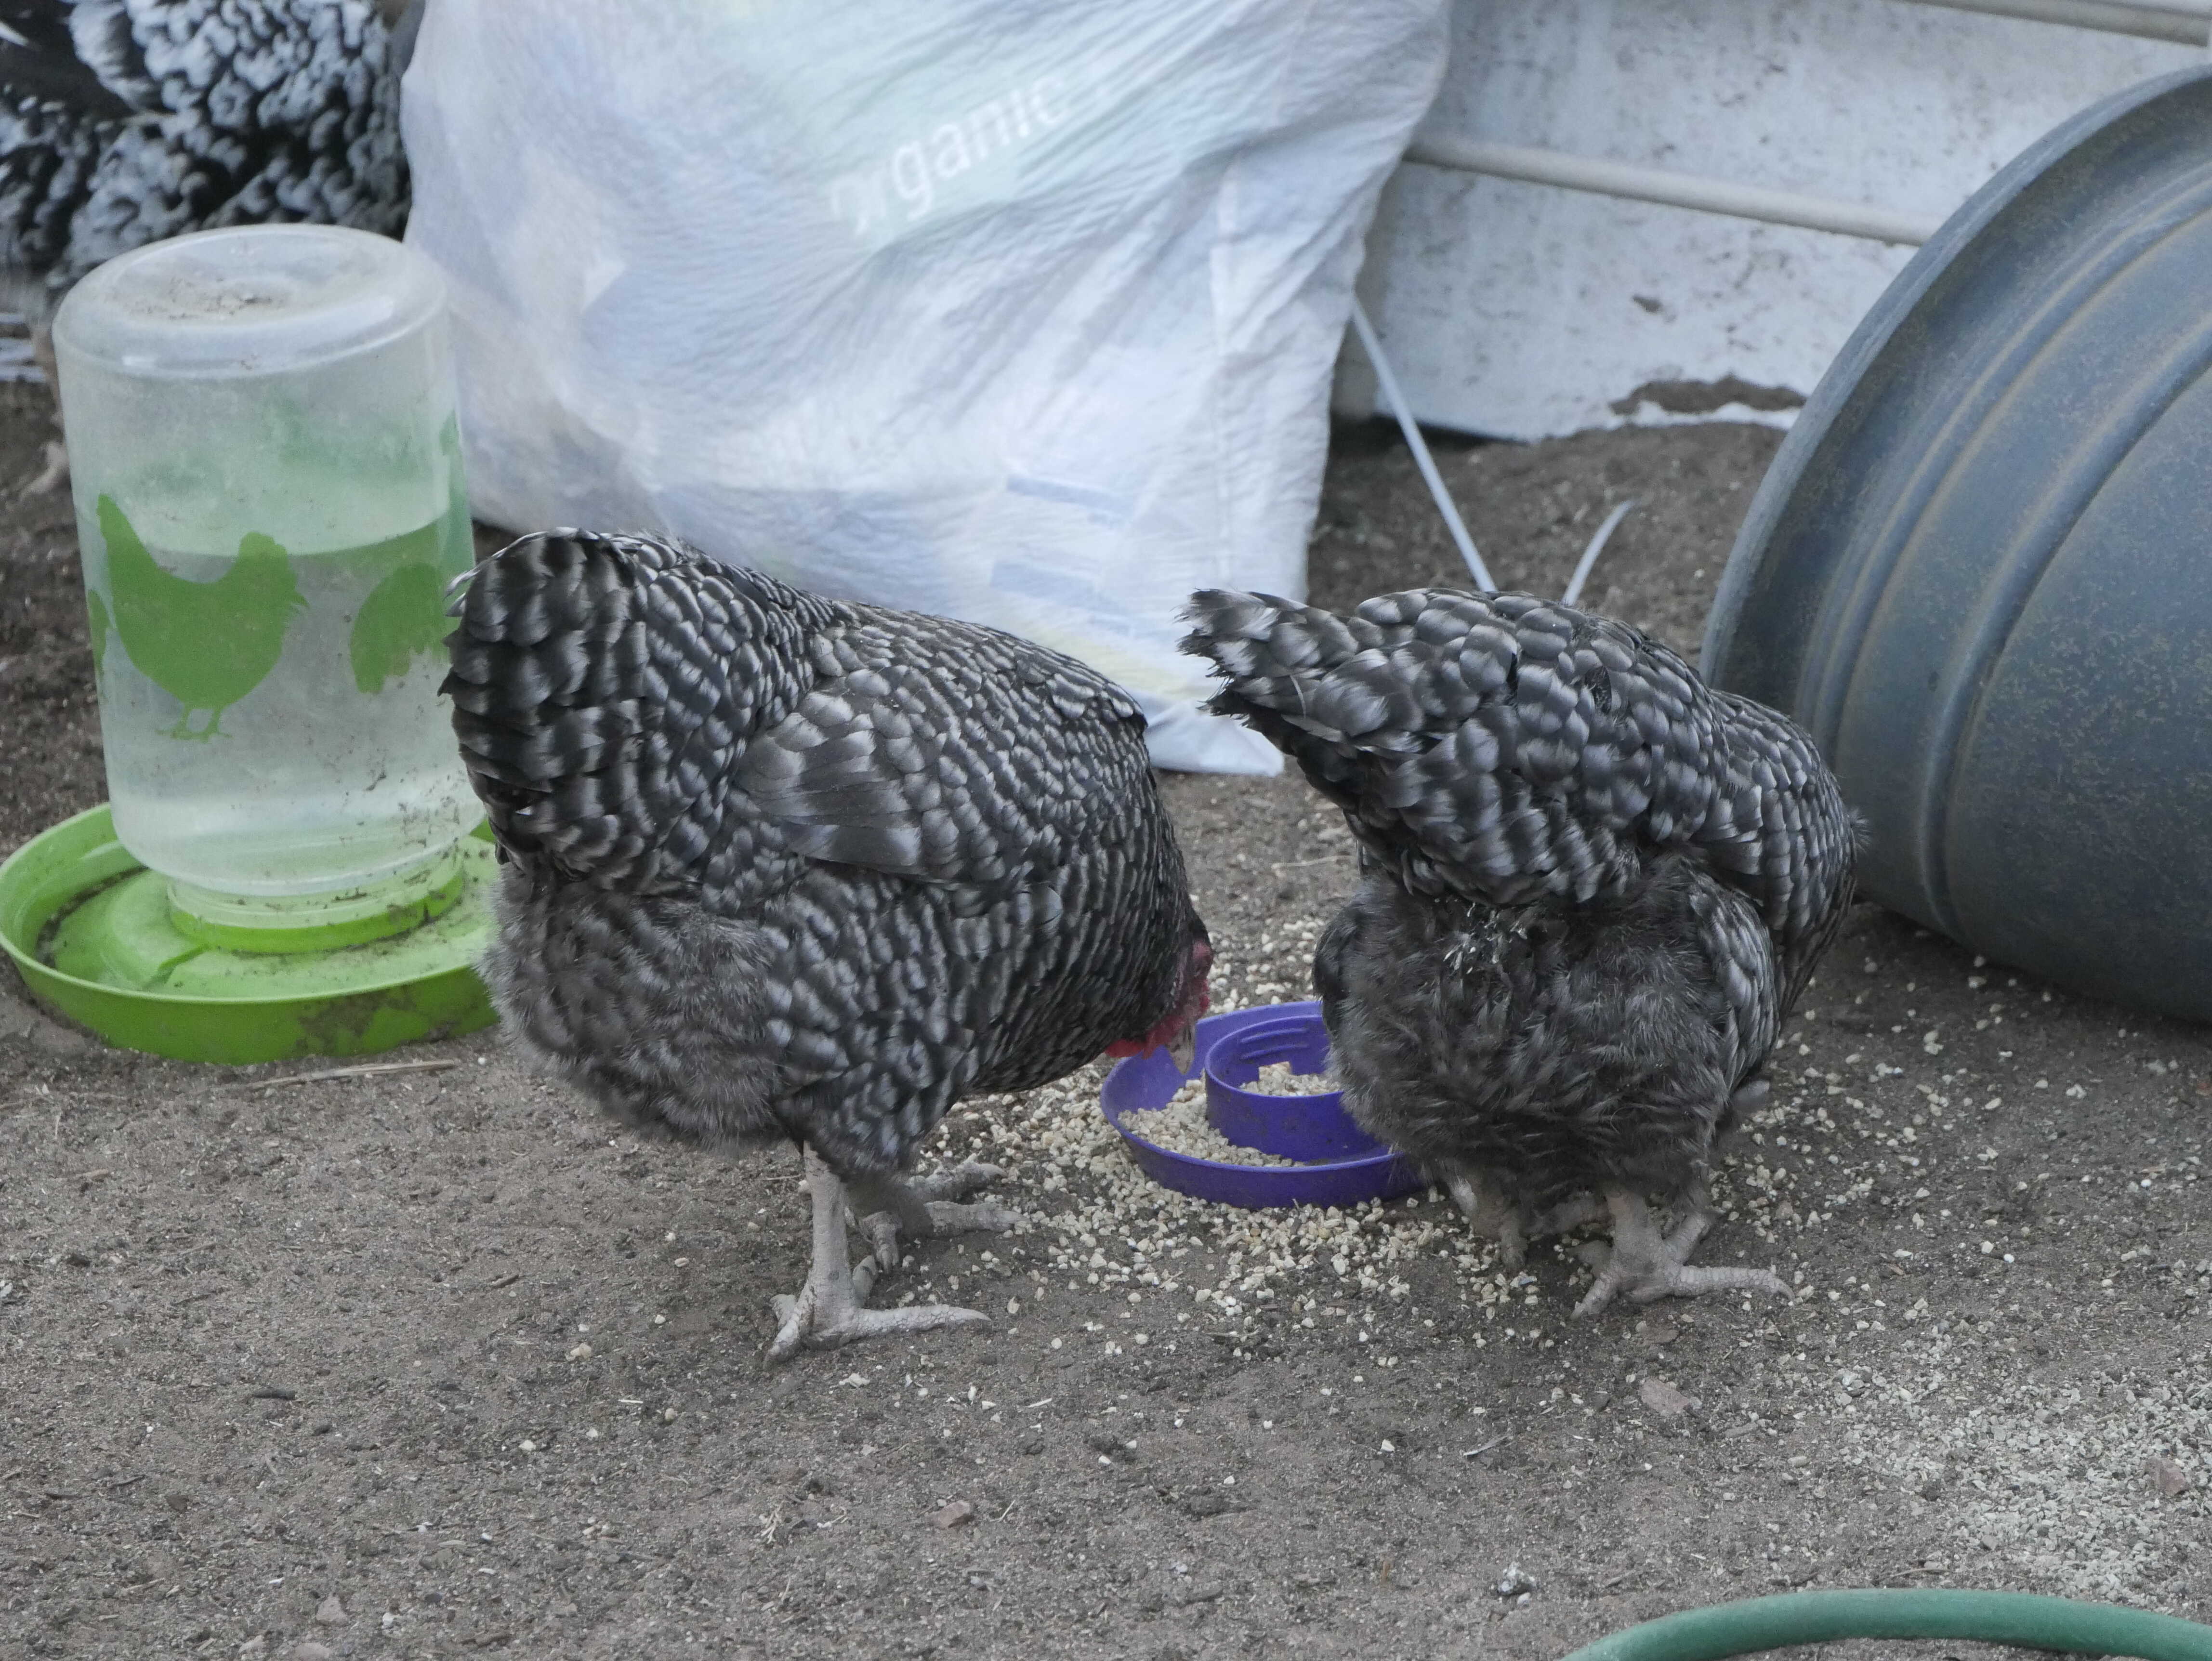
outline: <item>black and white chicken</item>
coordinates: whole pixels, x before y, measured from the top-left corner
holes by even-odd
[[[1516,1268],[1525,1238],[1609,1214],[1613,1249],[1577,1313],[1593,1313],[1621,1291],[1639,1300],[1725,1287],[1786,1290],[1769,1269],[1692,1267],[1686,1258],[1711,1220],[1707,1183],[1717,1138],[1766,1092],[1760,1071],[1784,1020],[1852,898],[1856,824],[1808,736],[1773,710],[1705,685],[1676,654],[1620,624],[1526,596],[1418,590],[1369,599],[1348,618],[1261,595],[1214,591],[1194,595],[1186,649],[1208,659],[1224,684],[1212,705],[1268,736],[1345,814],[1362,853],[1363,884],[1322,940],[1314,971],[1348,1106],[1368,1129],[1424,1161]],[[1651,1193],[1684,1203],[1680,1221],[1663,1234],[1645,1203]]]
[[[1146,756],[1142,715],[1120,689],[1074,660],[983,626],[822,599],[657,538],[558,532],[520,539],[477,569],[457,604],[448,689],[464,757],[507,864],[488,977],[512,1037],[623,1118],[714,1147],[785,1136],[802,1145],[813,1211],[813,1264],[799,1295],[775,1300],[781,1324],[770,1353],[985,1319],[945,1305],[866,1310],[876,1275],[897,1262],[897,1237],[1011,1224],[997,1207],[951,1204],[1000,1172],[972,1164],[933,1179],[902,1176],[920,1142],[963,1096],[1036,1087],[1106,1053],[1186,1048],[1206,1002],[1211,951]],[[848,1193],[873,1256],[849,1266],[845,1234]]]
[[[96,265],[143,244],[191,231],[261,222],[325,222],[396,236],[404,226],[410,197],[399,128],[399,82],[423,0],[0,0],[0,300],[30,319],[33,354],[53,379],[46,326],[62,293]],[[58,448],[49,478],[59,478]]]

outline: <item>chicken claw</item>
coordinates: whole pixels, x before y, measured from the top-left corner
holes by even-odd
[[[62,441],[49,440],[44,445],[42,471],[20,488],[22,496],[42,495],[57,490],[70,479],[70,466],[66,448]],[[57,384],[51,372],[48,377],[48,385]]]
[[[956,1204],[984,1186],[1004,1180],[1008,1173],[1000,1167],[970,1160],[945,1171],[921,1177],[878,1176],[853,1183],[854,1211],[884,1269],[896,1264],[896,1250],[888,1262],[883,1260],[878,1220],[888,1214],[895,1232],[915,1238],[932,1238],[972,1232],[1008,1232],[1019,1224],[1019,1214],[993,1203]]]
[[[1597,1281],[1573,1311],[1576,1318],[1588,1317],[1602,1309],[1621,1291],[1636,1302],[1649,1302],[1667,1295],[1689,1296],[1716,1289],[1765,1290],[1788,1298],[1789,1289],[1770,1269],[1690,1266],[1686,1261],[1714,1219],[1701,1186],[1691,1191],[1689,1213],[1670,1234],[1662,1235],[1641,1194],[1609,1183],[1603,1195],[1613,1218],[1613,1248],[1600,1269]]]
[[[810,1147],[804,1153],[805,1183],[813,1207],[812,1256],[807,1281],[797,1296],[780,1295],[771,1300],[780,1327],[768,1351],[770,1362],[786,1361],[804,1348],[828,1348],[882,1335],[989,1323],[988,1316],[973,1310],[937,1304],[871,1311],[864,1305],[879,1276],[897,1265],[900,1232],[926,1238],[975,1229],[1009,1229],[1018,1221],[1018,1214],[993,1204],[955,1204],[933,1196],[964,1195],[1006,1174],[997,1167],[970,1163],[939,1175],[922,1178],[874,1177],[852,1186],[864,1214],[857,1224],[872,1250],[857,1265],[848,1263],[845,1232],[848,1208],[847,1186]]]
[[[1531,1238],[1563,1235],[1585,1225],[1604,1220],[1608,1215],[1607,1203],[1596,1195],[1585,1193],[1571,1196],[1543,1213],[1528,1228]]]

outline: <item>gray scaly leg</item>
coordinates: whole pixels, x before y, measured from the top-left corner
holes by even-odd
[[[854,1210],[886,1270],[896,1262],[896,1252],[884,1262],[881,1217],[889,1216],[895,1232],[912,1238],[936,1238],[970,1232],[1006,1232],[1019,1225],[1019,1214],[993,1203],[955,1204],[987,1185],[1004,1180],[1007,1173],[1000,1167],[970,1161],[944,1172],[911,1178],[891,1173],[857,1179],[850,1185]]]
[[[1622,1291],[1639,1304],[1668,1295],[1688,1296],[1715,1289],[1765,1290],[1788,1298],[1789,1289],[1770,1269],[1693,1267],[1686,1261],[1714,1219],[1702,1183],[1692,1189],[1686,1214],[1671,1232],[1662,1236],[1642,1196],[1618,1184],[1607,1184],[1603,1196],[1613,1219],[1612,1250],[1601,1269],[1596,1282],[1573,1311],[1577,1319],[1595,1314]]]
[[[942,1305],[871,1311],[863,1305],[884,1265],[886,1245],[880,1231],[870,1235],[875,1253],[855,1268],[848,1262],[846,1238],[847,1205],[845,1185],[810,1146],[804,1151],[805,1181],[812,1205],[812,1252],[807,1281],[797,1296],[778,1295],[771,1302],[780,1326],[768,1352],[772,1363],[787,1360],[803,1348],[831,1348],[885,1335],[913,1333],[957,1326],[989,1324],[980,1311]],[[888,1241],[890,1262],[896,1263],[897,1251],[895,1232]],[[952,1208],[981,1212],[992,1208]]]

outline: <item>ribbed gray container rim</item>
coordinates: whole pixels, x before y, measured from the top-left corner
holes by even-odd
[[[2060,159],[2094,135],[2130,118],[2149,104],[2212,80],[2212,64],[2178,70],[2125,90],[2068,119],[2021,154],[1965,203],[1917,253],[1865,316],[1817,385],[1762,479],[1731,551],[1711,610],[1701,647],[1700,672],[1714,685],[1730,685],[1729,654],[1763,569],[1763,552],[1788,509],[1798,487],[1838,421],[1856,398],[1868,372],[1891,344],[1895,334],[1959,256]],[[1790,711],[1826,751],[1835,739],[1839,703]],[[1863,614],[1857,635],[1826,643],[1823,663],[1856,657],[1867,618]],[[1808,678],[1802,667],[1797,678],[1801,689]]]
[[[2203,216],[2212,176],[2201,164],[2175,172],[2160,148],[2161,133],[2212,131],[2212,65],[2156,77],[2109,98],[2057,127],[2009,164],[1948,220],[1876,302],[1821,380],[1759,488],[1728,562],[1705,633],[1701,665],[1710,682],[1780,708],[1804,726],[1832,762],[1869,712],[1863,700],[1905,696],[1893,679],[1860,689],[1877,644],[1875,630],[1934,504],[1982,474],[1970,444],[2079,309],[2164,239],[2169,221]],[[1945,675],[1929,683],[1924,717],[1891,760],[1919,781],[1907,814],[1865,779],[1876,848],[1860,873],[1869,896],[1976,947],[2037,967],[2019,940],[1986,939],[1988,919],[1968,920],[1954,892],[1950,821],[1989,681],[2013,630],[2067,545],[2066,533],[2133,447],[2212,362],[2212,326],[2193,319],[2190,336],[2158,356],[2142,393],[2080,450],[2081,465],[2029,533],[2011,538],[1984,575],[1988,602],[1966,619]],[[1935,329],[1972,314],[1972,298],[2021,239],[2050,247],[2055,260],[2051,305],[2021,317],[2017,334],[1996,340],[1991,357],[1960,356]],[[2097,966],[2044,962],[2041,970],[2082,989],[2202,1019],[2202,1004]],[[1948,412],[1935,446],[1908,458],[1881,437],[1894,421],[1938,408]],[[2155,187],[2118,235],[2089,206],[2108,175],[2113,190],[2145,182]],[[2110,172],[2141,154],[2151,172]]]

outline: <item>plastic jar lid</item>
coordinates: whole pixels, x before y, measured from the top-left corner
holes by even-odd
[[[321,363],[389,344],[426,326],[445,303],[445,283],[436,267],[420,253],[390,238],[341,227],[289,224],[218,228],[149,244],[101,265],[75,286],[59,307],[52,327],[58,348],[128,376],[218,379],[259,375]]]

